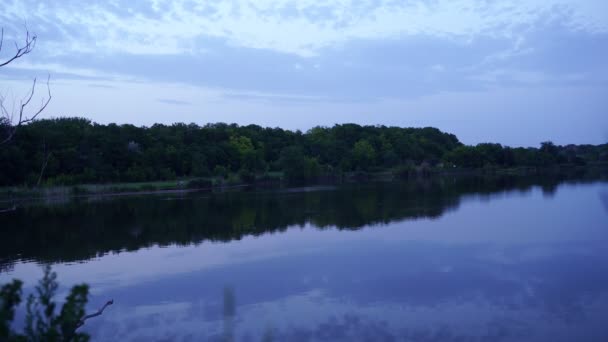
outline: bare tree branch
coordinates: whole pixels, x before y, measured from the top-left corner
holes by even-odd
[[[76,329],[77,329],[83,325],[84,325],[86,320],[92,318],[102,315],[104,310],[106,309],[106,307],[113,304],[113,300],[110,300],[104,304],[97,312],[87,315],[84,316],[77,324]]]
[[[29,31],[26,28],[26,36],[25,40],[24,45],[20,47],[16,42],[15,45],[16,53],[5,62],[0,63],[0,67],[4,66],[25,55],[31,52],[34,48],[37,40],[37,36],[35,34],[31,35]],[[0,35],[0,51],[2,50],[3,44],[4,33],[4,29],[2,27]]]
[[[34,96],[36,88],[37,80],[34,78],[31,89],[20,102],[16,113],[14,102],[11,111],[6,107],[6,98],[0,93],[0,127],[6,125],[4,128],[6,130],[4,138],[0,137],[0,146],[10,141],[13,137],[20,126],[27,123],[34,121],[39,114],[45,110],[51,99],[50,82],[50,74],[47,79],[47,84],[48,98],[42,98],[40,106],[32,113],[28,114],[27,108]],[[34,48],[37,40],[37,36],[29,31],[26,25],[26,34],[24,44],[21,46],[15,42],[15,54],[4,62],[0,62],[0,68],[31,52]],[[0,29],[0,52],[2,51],[4,39],[4,28]]]
[[[18,111],[15,116],[14,110],[9,111],[5,105],[6,98],[0,94],[0,111],[7,121],[8,125],[8,132],[6,137],[0,141],[0,146],[8,142],[12,139],[18,128],[24,124],[34,121],[39,114],[43,112],[50,102],[52,97],[50,89],[50,75],[48,75],[46,84],[47,88],[48,97],[42,98],[40,106],[37,109],[33,114],[29,115],[26,112],[27,107],[30,103],[35,93],[37,81],[35,77],[32,86],[27,95],[21,100]],[[13,122],[16,115],[17,117],[16,122]]]

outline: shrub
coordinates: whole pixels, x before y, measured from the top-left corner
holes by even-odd
[[[209,188],[213,186],[212,181],[208,179],[198,178],[197,179],[193,179],[187,182],[186,187],[186,188],[191,189],[196,189]]]

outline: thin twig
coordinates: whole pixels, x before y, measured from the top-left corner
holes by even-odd
[[[8,126],[6,137],[0,141],[0,145],[3,145],[11,140],[20,126],[26,123],[34,121],[39,114],[46,108],[51,99],[50,84],[50,74],[47,79],[48,99],[43,98],[40,107],[32,114],[34,115],[27,116],[25,112],[26,108],[34,96],[36,84],[36,79],[34,79],[31,90],[20,103],[18,111],[18,119],[16,123],[13,122],[15,108],[9,112],[5,105],[5,98],[0,95],[0,113],[6,118]],[[25,30],[26,32],[25,41],[21,47],[15,41],[15,54],[7,60],[3,62],[0,62],[0,68],[31,52],[34,48],[36,44],[37,38],[36,34],[31,34],[26,25]],[[0,51],[2,51],[4,39],[4,29],[0,28]]]
[[[7,137],[0,141],[0,146],[10,141],[15,134],[18,128],[24,124],[34,121],[40,113],[44,111],[50,102],[52,97],[50,86],[50,74],[49,74],[46,81],[48,97],[46,98],[42,98],[40,107],[30,116],[26,116],[25,112],[34,95],[36,87],[37,79],[34,78],[32,86],[30,90],[20,103],[17,122],[12,125],[12,119],[14,115],[9,113],[4,104],[5,97],[0,96],[0,110],[5,117],[9,120],[7,125],[9,125]]]
[[[36,35],[30,35],[29,30],[26,30],[26,36],[25,41],[23,46],[19,47],[19,46],[16,42],[15,45],[16,51],[14,55],[5,62],[0,63],[0,67],[7,65],[17,59],[25,55],[30,53],[34,48],[36,43],[37,37]],[[2,49],[3,35],[3,29],[2,27],[0,38],[0,50]]]
[[[97,312],[84,316],[77,324],[76,329],[77,329],[83,325],[84,325],[86,320],[88,319],[102,315],[104,310],[106,309],[106,307],[113,304],[113,300],[110,300],[104,304]]]

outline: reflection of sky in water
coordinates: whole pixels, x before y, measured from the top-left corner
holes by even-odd
[[[284,233],[270,234],[224,243],[205,242],[197,246],[153,248],[107,255],[88,262],[54,265],[60,280],[66,286],[85,279],[92,287],[91,309],[111,297],[116,303],[102,317],[87,323],[86,330],[99,340],[222,339],[227,328],[237,340],[345,340],[484,341],[569,341],[573,340],[604,341],[608,336],[605,319],[608,315],[608,216],[598,194],[607,192],[606,184],[562,186],[550,197],[538,189],[528,193],[511,192],[490,197],[469,196],[457,210],[449,212],[437,219],[410,220],[356,231],[317,230],[312,227],[293,227]],[[41,275],[39,267],[31,263],[20,263],[9,273],[0,274],[0,283],[17,276],[31,286]],[[234,317],[225,315],[225,289],[232,291],[236,305]]]

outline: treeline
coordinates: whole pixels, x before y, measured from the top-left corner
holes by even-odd
[[[346,124],[329,127],[316,127],[306,132],[261,127],[256,125],[243,126],[220,123],[201,126],[193,124],[154,125],[150,127],[138,127],[131,125],[101,125],[82,118],[61,118],[36,121],[20,128],[10,143],[0,146],[0,185],[70,184],[167,180],[181,178],[230,177],[236,175],[246,182],[262,175],[280,172],[289,180],[302,180],[354,171],[409,170],[422,168],[465,168],[530,166],[535,167],[562,164],[583,164],[608,160],[608,144],[596,146],[588,145],[557,146],[549,142],[544,143],[538,148],[512,148],[496,144],[463,145],[453,134],[444,133],[435,128],[408,128]],[[0,123],[0,131],[9,129],[8,125]]]

